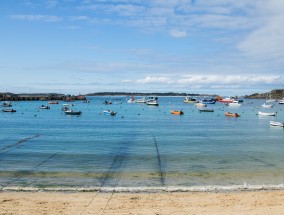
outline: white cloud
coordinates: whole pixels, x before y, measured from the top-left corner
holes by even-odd
[[[187,32],[185,31],[174,29],[173,28],[170,32],[170,34],[172,37],[179,38],[187,37]]]
[[[12,19],[19,20],[36,21],[53,22],[57,22],[62,20],[62,18],[57,16],[45,15],[10,15],[9,17]]]
[[[172,82],[170,78],[168,77],[151,76],[150,76],[145,77],[147,78],[141,79],[136,81],[136,83],[147,84],[171,84]]]
[[[222,86],[226,85],[233,86],[237,87],[243,85],[269,84],[279,84],[283,83],[284,79],[283,77],[279,76],[260,75],[250,76],[246,76],[230,75],[226,76],[222,75],[193,75],[189,76],[178,77],[160,76],[148,76],[143,79],[137,80],[136,83],[145,84],[166,84],[189,85],[211,85]]]

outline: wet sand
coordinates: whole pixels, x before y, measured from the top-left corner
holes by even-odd
[[[159,215],[190,214],[216,214],[220,215],[235,214],[263,215],[272,214],[284,214],[284,190],[277,190],[275,191],[258,191],[224,192],[219,193],[213,192],[194,192],[176,193],[178,192],[168,193],[164,192],[158,193],[102,193],[90,192],[86,193],[82,192],[74,193],[52,192],[10,192],[4,191],[0,192],[0,214],[92,214],[105,214],[128,215],[132,214]]]

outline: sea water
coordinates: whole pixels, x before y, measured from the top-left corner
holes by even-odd
[[[200,112],[191,104],[185,104],[182,97],[159,97],[159,107],[142,104],[126,103],[126,97],[87,97],[91,102],[74,101],[71,109],[83,111],[80,116],[65,115],[61,108],[64,102],[51,105],[49,110],[39,109],[40,105],[46,105],[47,101],[25,101],[13,102],[13,108],[18,111],[14,113],[0,112],[0,188],[16,190],[20,189],[87,190],[102,190],[115,189],[123,191],[172,190],[189,190],[251,188],[279,187],[283,189],[284,175],[284,128],[269,126],[269,120],[284,122],[284,106],[277,103],[270,109],[264,109],[260,106],[265,100],[253,100],[245,99],[240,107],[230,107],[217,103],[206,108],[213,108],[214,112]],[[258,116],[257,111],[270,112],[277,112],[277,116]],[[224,116],[225,111],[241,114],[238,118]],[[182,110],[185,115],[171,115],[169,110]],[[118,113],[114,116],[104,115],[103,110],[112,110]],[[102,104],[105,100],[112,101],[111,105]]]

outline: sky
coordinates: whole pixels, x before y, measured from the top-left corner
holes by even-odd
[[[0,92],[25,93],[36,93],[53,92],[69,94],[83,94],[97,92],[170,92],[201,93],[227,95],[245,95],[266,92],[284,87],[284,0],[141,0],[10,0],[0,2]]]

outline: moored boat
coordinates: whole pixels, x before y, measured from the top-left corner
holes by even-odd
[[[234,117],[239,117],[241,116],[237,113],[225,112],[225,114],[224,112],[225,116]]]
[[[270,125],[273,126],[275,126],[284,127],[284,123],[274,121],[270,121]]]
[[[260,111],[259,110],[258,115],[265,116],[276,116],[277,112],[263,112]]]
[[[206,104],[215,104],[216,102],[216,100],[212,99],[203,99],[202,98],[201,103]]]
[[[186,98],[185,96],[184,103],[195,103],[199,102],[195,99],[187,96]]]
[[[129,99],[127,99],[127,103],[136,103],[134,96],[133,96]]]
[[[224,103],[231,103],[235,100],[233,99],[232,99],[228,97],[228,98],[218,100],[219,102]]]
[[[158,100],[158,98],[156,97],[149,97],[149,98],[146,103],[148,105],[154,106],[158,106],[159,105]]]
[[[202,108],[208,106],[206,104],[200,103],[195,103],[194,106],[197,107],[201,107]]]
[[[272,108],[274,106],[271,104],[267,104],[265,103],[261,105],[263,108]]]
[[[65,106],[64,106],[60,109],[65,112],[65,111],[69,110],[69,108]]]
[[[2,109],[2,112],[16,112],[16,110],[14,109]]]
[[[74,111],[70,109],[67,110],[63,112],[67,115],[79,115],[83,112],[79,111]]]
[[[214,112],[214,109],[200,109],[199,112]]]
[[[43,109],[50,109],[50,107],[46,105],[42,105],[38,108]]]
[[[12,103],[8,101],[4,101],[2,105],[4,107],[12,107]]]
[[[112,116],[116,115],[117,112],[109,110],[105,110],[102,112],[106,115],[112,115]]]
[[[136,103],[146,103],[147,102],[145,98],[146,97],[143,97],[139,99],[136,99]]]
[[[170,113],[174,115],[183,115],[184,113],[184,112],[180,110],[181,111],[174,110],[170,110]]]
[[[73,106],[75,105],[71,103],[69,104],[63,104],[63,106]]]
[[[231,107],[238,107],[242,105],[238,102],[240,101],[235,100],[230,103],[227,104]]]
[[[113,103],[110,101],[105,100],[103,103],[103,104],[110,105]]]
[[[280,100],[278,100],[279,105],[280,104],[284,104],[284,98]]]

